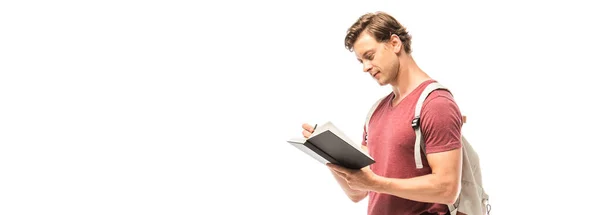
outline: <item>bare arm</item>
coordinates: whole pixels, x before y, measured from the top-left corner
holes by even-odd
[[[462,164],[462,152],[460,148],[446,152],[434,153],[426,155],[432,170],[431,174],[413,178],[403,179],[379,177],[373,189],[376,192],[384,193],[416,201],[446,204],[450,204],[454,203],[458,195],[460,188],[460,176]]]
[[[328,165],[336,175],[345,180],[348,184],[349,188],[355,190],[370,191],[388,194],[415,201],[445,204],[449,204],[454,203],[458,195],[460,188],[460,174],[462,166],[461,163],[462,149],[456,149],[445,152],[432,153],[427,156],[433,173],[417,177],[404,179],[383,177],[373,173],[368,166],[360,170],[353,170],[331,164]]]

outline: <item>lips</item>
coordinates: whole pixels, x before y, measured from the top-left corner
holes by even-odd
[[[372,73],[372,77],[374,77],[374,79],[376,75],[380,73],[381,72],[377,72],[373,74]]]

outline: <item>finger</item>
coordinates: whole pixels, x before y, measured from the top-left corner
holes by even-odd
[[[303,129],[311,133],[314,132],[314,128],[313,126],[315,125],[309,125],[311,124],[304,123],[302,126]]]
[[[348,172],[345,170],[346,169],[342,167],[331,163],[327,163],[326,165],[331,169],[337,172],[338,172],[346,174]]]
[[[345,169],[345,168],[339,165],[332,163],[326,163],[327,166],[330,167],[340,170]]]
[[[345,179],[347,176],[347,175],[341,172],[335,171],[337,170],[332,170],[332,172],[336,175]]]
[[[305,130],[304,129],[302,133],[305,138],[308,138],[313,134]]]
[[[332,172],[339,176],[340,176],[345,178],[347,174],[345,172],[338,170],[333,167],[328,166],[328,167],[331,171]]]

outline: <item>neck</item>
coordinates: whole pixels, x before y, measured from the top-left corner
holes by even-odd
[[[400,59],[400,65],[398,73],[396,78],[391,84],[394,95],[395,95],[394,100],[397,102],[401,100],[408,94],[424,81],[432,79],[424,72],[420,69],[414,60],[411,55],[405,55],[404,59]]]

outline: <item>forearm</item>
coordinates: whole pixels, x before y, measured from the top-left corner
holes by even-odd
[[[434,174],[429,174],[423,176],[405,179],[391,178],[379,177],[373,188],[374,192],[384,193],[415,201],[445,204],[449,204],[454,203],[460,189],[460,183],[450,179],[441,177]]]
[[[365,198],[366,197],[368,193],[367,191],[355,190],[349,187],[347,181],[343,178],[339,176],[332,170],[330,170],[335,179],[340,186],[349,198],[354,202],[358,202]]]

